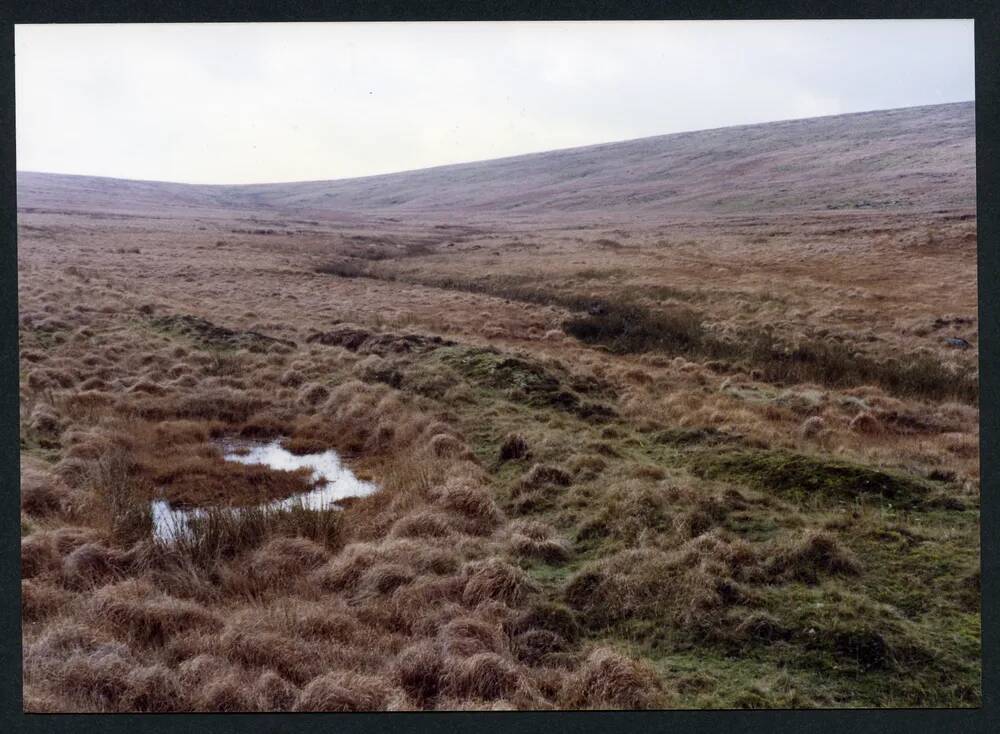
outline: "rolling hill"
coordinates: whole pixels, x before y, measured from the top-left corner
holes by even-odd
[[[360,212],[388,215],[452,216],[639,217],[691,214],[868,209],[895,210],[974,207],[975,133],[974,102],[959,103],[822,117],[666,135],[499,159],[343,180],[250,185],[192,185],[25,172],[18,173],[18,207],[106,211],[191,208],[309,213],[314,216]]]

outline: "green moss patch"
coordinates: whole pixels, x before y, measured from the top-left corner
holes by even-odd
[[[603,421],[614,416],[616,411],[604,403],[584,399],[578,391],[595,392],[601,388],[598,382],[569,376],[561,376],[536,362],[490,349],[465,348],[450,350],[441,350],[443,361],[476,385],[490,390],[503,391],[509,399],[532,407],[552,409],[571,414],[585,420]]]
[[[923,504],[931,488],[925,481],[892,472],[878,470],[847,462],[821,459],[784,451],[756,450],[739,450],[719,453],[700,452],[691,462],[691,470],[695,475],[706,479],[735,481],[754,488],[799,500],[818,497],[833,501],[877,500],[905,508],[916,508]]]
[[[275,344],[293,348],[294,342],[269,336],[253,331],[239,331],[220,326],[201,318],[189,315],[167,315],[150,319],[150,324],[154,329],[168,334],[182,336],[189,339],[197,346],[208,349],[227,350],[244,349],[257,352],[266,351]]]

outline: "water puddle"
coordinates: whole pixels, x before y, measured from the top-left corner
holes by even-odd
[[[253,509],[282,510],[300,507],[311,510],[329,509],[336,501],[346,498],[368,496],[379,489],[374,483],[358,479],[350,469],[342,463],[338,454],[332,450],[314,454],[296,455],[286,451],[277,440],[265,445],[229,442],[222,444],[224,460],[247,464],[264,465],[278,471],[312,470],[311,480],[316,484],[313,490],[259,505]],[[173,509],[165,499],[152,502],[152,510],[155,536],[162,540],[169,540],[189,532],[190,522],[206,516],[208,512],[204,508]],[[219,508],[220,512],[238,515],[247,508]]]

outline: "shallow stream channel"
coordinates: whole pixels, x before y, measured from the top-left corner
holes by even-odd
[[[224,507],[213,511],[237,514],[251,510],[281,510],[299,507],[311,510],[323,510],[346,498],[367,496],[378,490],[378,485],[358,478],[341,460],[337,452],[333,450],[312,454],[296,455],[282,447],[279,439],[266,444],[257,444],[245,442],[225,442],[221,443],[224,460],[246,464],[263,465],[278,471],[312,470],[313,490],[248,508],[240,507]],[[179,509],[171,507],[167,500],[156,500],[151,504],[156,539],[169,541],[189,532],[192,520],[205,517],[210,511],[206,508]]]

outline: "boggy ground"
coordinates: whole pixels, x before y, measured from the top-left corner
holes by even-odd
[[[248,211],[168,210],[114,214],[32,206],[19,218],[24,704],[31,711],[314,710],[513,708],[976,706],[980,700],[978,414],[976,399],[975,218],[968,211],[844,212],[579,224],[288,215]],[[250,505],[303,491],[308,477],[222,462],[215,438],[283,438],[293,451],[339,450],[357,473],[384,488],[330,512],[284,511],[210,516],[193,537],[173,545],[153,540],[147,501],[163,495],[179,506]]]

